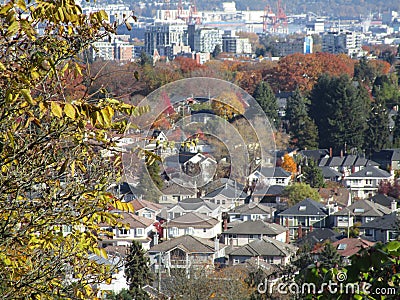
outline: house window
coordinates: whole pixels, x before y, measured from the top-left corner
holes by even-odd
[[[189,227],[185,229],[185,234],[188,235],[193,235],[194,233],[194,228],[193,227]]]
[[[339,244],[337,247],[337,250],[345,250],[347,248],[347,244],[341,244],[343,243]]]
[[[207,232],[207,228],[203,228],[203,231],[204,233]]]
[[[306,206],[299,206],[298,210],[301,211],[306,211]]]
[[[364,208],[355,208],[354,211],[354,213],[364,213]]]
[[[174,214],[174,218],[180,217],[182,214],[183,213],[175,212]]]
[[[233,264],[235,265],[240,263],[239,259],[233,259]]]
[[[72,225],[63,225],[62,227],[63,233],[71,233],[72,231]]]
[[[346,216],[338,216],[338,222],[348,222],[348,217]]]
[[[275,180],[277,185],[278,184],[284,184],[285,180],[284,182],[284,178],[277,178]]]
[[[373,235],[373,229],[366,229],[365,232],[365,236],[369,236],[372,237]]]
[[[152,218],[152,214],[150,213],[143,213],[143,217],[150,219]]]
[[[226,200],[222,200],[222,205],[225,205],[226,204]]]
[[[169,234],[171,237],[175,237],[179,235],[179,229],[177,227],[173,227],[169,229]]]
[[[228,238],[237,238],[237,235],[235,234],[230,234],[229,233]]]
[[[136,236],[143,236],[144,234],[144,229],[142,228],[137,228],[136,231]]]
[[[371,179],[366,179],[365,182],[366,180],[366,185],[372,185],[373,180]]]
[[[129,233],[129,229],[124,228],[120,228],[119,231],[120,235],[128,235]]]

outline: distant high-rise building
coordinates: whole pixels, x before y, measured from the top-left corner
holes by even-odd
[[[352,57],[357,56],[362,52],[362,37],[360,33],[341,30],[337,31],[333,31],[325,33],[322,37],[322,51],[335,54],[343,53],[348,55]]]
[[[233,31],[225,31],[222,37],[222,48],[223,52],[233,53],[240,54],[247,54],[252,53],[252,48],[248,38],[241,38],[236,35],[235,31],[231,30]]]
[[[218,44],[222,50],[222,38],[223,32],[217,28],[209,27],[202,27],[201,25],[189,24],[188,27],[188,39],[189,45],[193,51],[208,53],[212,53]]]
[[[296,53],[300,53],[307,54],[313,53],[313,38],[310,36],[306,36],[305,38],[291,39],[284,41],[279,41],[272,43],[271,44],[271,45],[274,49],[274,55],[282,57]]]
[[[171,58],[173,57],[173,47],[177,45],[187,45],[187,25],[181,20],[166,21],[162,21],[158,20],[151,25],[146,27],[145,38],[145,52],[150,55],[152,55],[156,49],[161,56],[165,56]]]

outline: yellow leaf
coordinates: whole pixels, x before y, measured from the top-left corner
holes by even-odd
[[[61,118],[62,116],[62,109],[60,105],[56,102],[52,101],[51,104],[51,112],[57,117]]]
[[[0,70],[4,71],[5,69],[6,71],[6,68],[3,63],[0,62]]]
[[[27,89],[21,89],[21,92],[23,96],[30,105],[35,105],[36,103],[33,99],[29,90]]]
[[[108,258],[107,251],[106,253],[105,249],[102,248],[100,251],[100,253],[102,257],[107,259]]]
[[[64,110],[65,113],[70,119],[75,120],[76,116],[76,111],[73,105],[69,103],[67,103],[66,105],[65,103]]]

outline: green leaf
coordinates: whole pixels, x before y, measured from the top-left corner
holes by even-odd
[[[36,103],[33,99],[29,90],[27,89],[21,89],[21,92],[26,101],[31,105],[35,105]]]
[[[62,109],[60,105],[56,102],[52,101],[51,104],[51,112],[57,117],[62,118]]]

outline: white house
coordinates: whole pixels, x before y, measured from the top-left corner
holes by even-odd
[[[201,238],[207,239],[211,239],[216,237],[221,234],[222,230],[222,221],[212,217],[200,213],[190,212],[174,219],[163,223],[162,225],[164,232],[163,236],[168,239],[182,236],[186,235],[190,235]]]
[[[349,188],[351,191],[352,196],[356,198],[365,199],[373,196],[377,193],[379,185],[382,180],[386,180],[391,181],[394,179],[394,175],[393,175],[388,172],[373,166],[367,166],[361,170],[350,175],[344,178],[344,182],[345,186]]]
[[[111,226],[108,224],[100,223],[100,228],[103,232],[101,235],[101,239],[99,243],[99,247],[105,248],[109,246],[129,246],[132,240],[136,240],[142,244],[143,249],[148,250],[150,246],[151,239],[149,237],[154,230],[153,220],[125,212],[118,212],[122,218],[118,219],[118,222],[126,226],[119,227],[117,226]],[[109,234],[104,233],[108,232]]]
[[[272,168],[268,168],[264,167],[257,170],[248,176],[248,181],[250,185],[255,187],[257,185],[263,186],[278,185],[286,186],[289,185],[291,178],[291,173],[287,172],[287,171],[280,167]]]
[[[257,220],[272,221],[274,212],[276,211],[276,208],[264,204],[251,202],[251,203],[238,206],[228,212],[229,220],[230,222],[239,221]]]
[[[168,219],[173,219],[186,214],[192,212],[203,214],[207,216],[210,216],[219,220],[222,218],[222,213],[221,206],[204,200],[200,198],[187,198],[168,208],[167,207]]]

